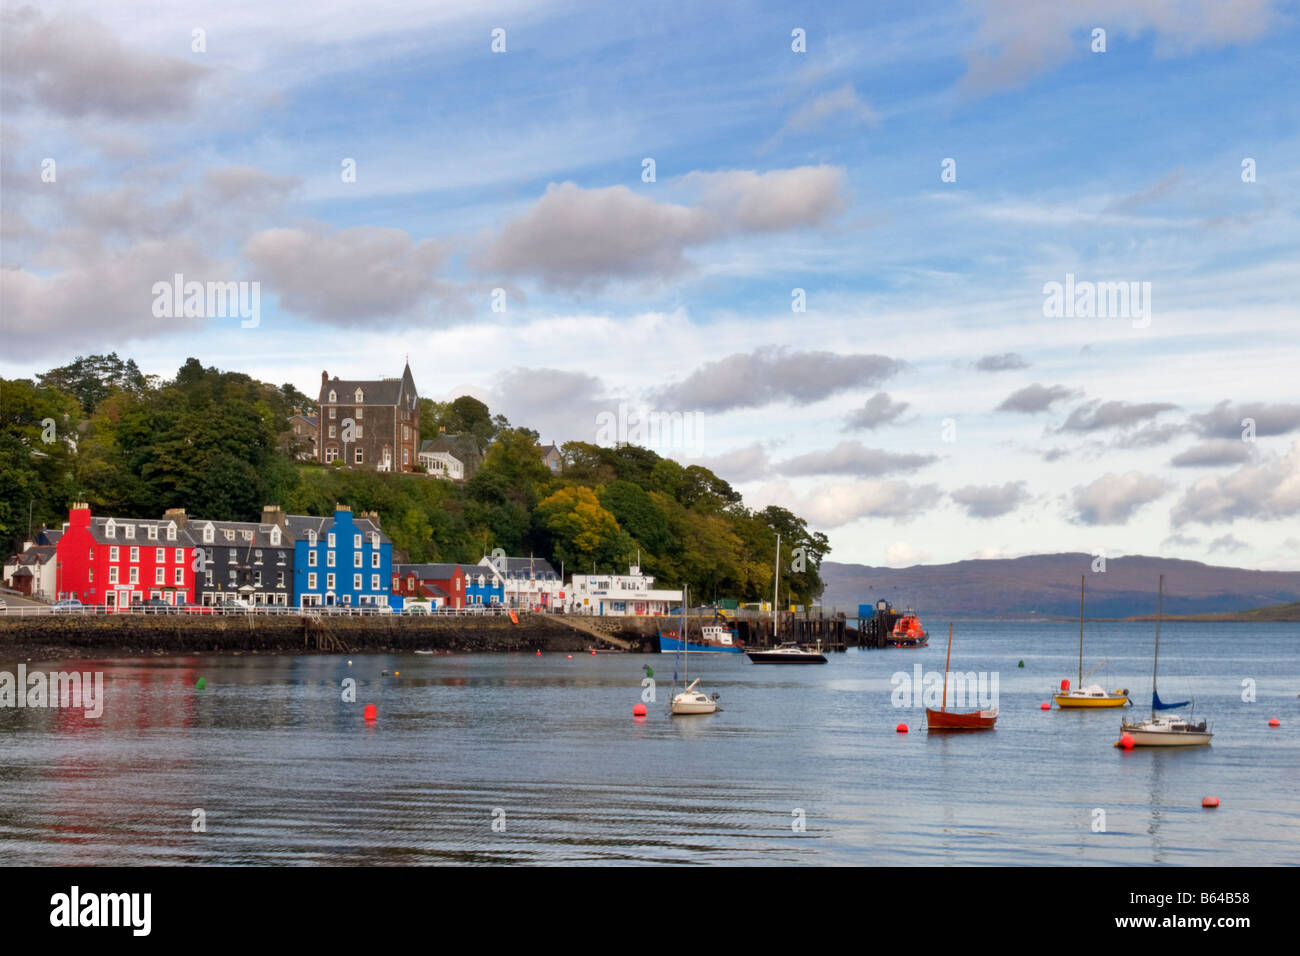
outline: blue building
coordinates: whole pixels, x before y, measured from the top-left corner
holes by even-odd
[[[363,513],[355,518],[349,507],[338,505],[332,518],[290,515],[287,524],[294,546],[294,602],[296,606],[388,606],[391,601],[392,542],[381,530],[377,513]]]
[[[491,605],[503,605],[505,601],[505,579],[490,563],[477,565],[463,565],[465,576],[465,601],[467,607]]]

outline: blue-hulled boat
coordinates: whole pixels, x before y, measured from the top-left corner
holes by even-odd
[[[718,652],[723,653],[743,653],[743,647],[735,629],[719,625],[705,625],[701,627],[702,637],[698,640],[682,641],[680,630],[659,628],[660,652],[665,654],[682,652],[688,650],[692,653]]]

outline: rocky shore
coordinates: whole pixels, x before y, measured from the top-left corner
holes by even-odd
[[[507,617],[433,617],[429,618],[264,616],[134,615],[90,616],[69,615],[32,617],[0,616],[0,661],[35,660],[89,655],[133,657],[190,654],[398,653],[425,650],[465,653],[500,652],[585,652],[599,641],[559,620],[545,615],[523,615],[517,625]],[[601,630],[632,644],[634,650],[653,650],[653,627],[647,622],[627,618],[626,623],[602,622]]]

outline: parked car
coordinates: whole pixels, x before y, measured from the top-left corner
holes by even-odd
[[[131,606],[131,610],[139,613],[160,614],[166,614],[175,612],[175,608],[159,598],[152,598],[145,600],[132,602]]]
[[[52,607],[53,613],[84,613],[84,605],[77,599],[64,599],[56,602]]]
[[[3,598],[0,598],[0,610],[3,610],[7,608],[7,604]]]
[[[425,603],[407,602],[404,607],[402,613],[408,615],[429,615],[431,612],[431,606]]]

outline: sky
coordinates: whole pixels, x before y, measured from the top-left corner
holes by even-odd
[[[1300,570],[1300,80],[1300,6],[1293,0],[1137,0],[660,4],[420,2],[1,3],[0,377],[29,377],[81,355],[113,351],[166,378],[188,358],[317,394],[322,370],[349,380],[399,376],[408,359],[421,395],[440,400],[471,393],[548,442],[629,440],[718,472],[754,507],[787,506],[830,537],[832,560],[894,566],[1061,551],[1157,555],[1264,569]],[[167,292],[179,274],[182,283],[241,283],[246,311],[232,315],[201,295],[188,312]]]

